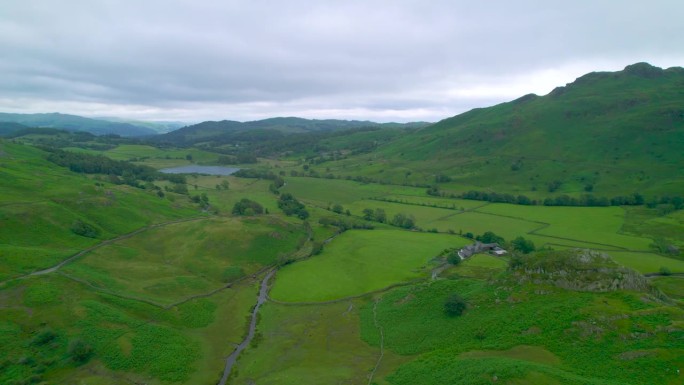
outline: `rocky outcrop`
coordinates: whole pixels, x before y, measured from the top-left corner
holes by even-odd
[[[512,268],[513,276],[517,278],[519,283],[531,282],[537,284],[549,284],[569,290],[597,292],[605,292],[621,290],[627,290],[649,292],[653,290],[647,279],[642,275],[632,270],[618,265],[604,254],[595,251],[578,249],[559,252],[538,253],[538,255],[522,258],[518,265]]]

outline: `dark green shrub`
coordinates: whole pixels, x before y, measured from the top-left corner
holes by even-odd
[[[456,294],[452,294],[452,295],[448,297],[444,304],[444,310],[447,315],[453,317],[462,315],[465,310],[467,306],[466,302],[460,295]]]

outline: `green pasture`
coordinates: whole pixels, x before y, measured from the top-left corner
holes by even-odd
[[[359,299],[327,305],[311,306],[285,306],[272,303],[267,303],[261,308],[257,336],[251,346],[240,357],[234,369],[237,374],[231,380],[231,384],[238,385],[257,384],[281,384],[285,385],[350,383],[357,384],[367,383],[367,376],[375,365],[380,354],[379,348],[367,345],[359,338],[360,328],[358,312],[363,303]],[[386,352],[383,359],[385,363],[376,376],[381,377],[397,366],[396,361],[402,359],[393,354]]]
[[[218,162],[218,154],[205,151],[193,148],[184,149],[178,148],[164,148],[164,149],[146,145],[127,145],[120,145],[115,148],[103,152],[104,155],[116,160],[132,160],[158,168],[179,166],[194,163],[201,163],[205,164]],[[189,154],[193,159],[189,160],[186,158]]]
[[[374,317],[373,304],[366,305],[361,313],[362,338],[375,347],[380,343],[374,320],[384,328],[384,348],[403,355],[419,355],[416,359],[402,366],[386,379],[392,384],[489,384],[495,374],[501,383],[528,383],[531,378],[550,379],[541,383],[582,384],[667,384],[676,381],[675,369],[684,363],[684,347],[679,343],[681,328],[671,333],[665,328],[682,321],[684,314],[680,309],[643,299],[643,293],[595,293],[573,292],[547,287],[539,295],[539,286],[508,287],[470,279],[449,279],[395,289],[381,296]],[[444,300],[455,292],[467,300],[468,308],[461,317],[448,317],[443,310]],[[637,330],[643,337],[632,337]]]
[[[398,203],[403,203],[415,205],[462,210],[470,210],[488,204],[488,202],[462,199],[431,197],[433,196],[405,195],[394,194],[381,197],[384,199]]]
[[[325,246],[323,253],[302,262],[286,266],[278,272],[274,286],[270,294],[273,299],[290,302],[327,301],[346,297],[359,295],[386,287],[390,285],[424,276],[430,260],[446,248],[463,246],[468,242],[462,238],[451,235],[375,229],[377,230],[357,230],[347,231]]]
[[[620,207],[559,207],[537,206],[525,206],[506,204],[491,204],[478,209],[479,212],[540,222],[549,223],[548,227],[538,230],[535,234],[562,239],[568,239],[593,243],[598,246],[603,245],[630,250],[649,250],[650,239],[620,234],[625,218],[625,210]]]
[[[212,207],[217,208],[222,213],[230,214],[235,204],[243,198],[247,198],[259,203],[271,213],[275,213],[279,211],[277,204],[278,196],[269,191],[270,180],[265,180],[240,178],[228,176],[188,175],[187,180],[188,190],[190,195],[206,194]],[[220,185],[224,180],[229,182],[229,186],[227,190]],[[217,189],[217,185],[222,187]]]
[[[663,256],[653,253],[626,252],[620,251],[611,251],[606,252],[615,262],[635,270],[641,273],[658,273],[662,267],[669,269],[673,273],[684,273],[684,261]]]
[[[507,260],[503,258],[487,254],[476,254],[464,260],[456,266],[448,270],[449,273],[455,273],[460,276],[485,279],[490,278],[503,271],[507,268],[508,264]]]
[[[174,302],[190,296],[211,291],[244,276],[251,274],[264,267],[275,263],[279,255],[293,252],[304,233],[299,229],[270,218],[252,219],[211,218],[202,220],[179,223],[148,230],[137,235],[99,248],[63,268],[66,273],[87,281],[91,284],[117,293],[164,303]]]
[[[424,195],[426,189],[404,186],[373,184],[366,184],[354,181],[338,179],[331,179],[300,177],[286,177],[286,185],[280,190],[283,192],[289,192],[299,199],[315,202],[318,205],[327,206],[327,204],[333,204],[338,203],[343,205],[363,199],[386,196],[393,194],[399,194],[413,196],[419,196]]]

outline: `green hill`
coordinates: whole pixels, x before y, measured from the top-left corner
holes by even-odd
[[[611,196],[636,192],[651,195],[676,194],[684,189],[684,124],[684,68],[675,67],[664,70],[645,63],[626,66],[623,71],[590,73],[563,87],[558,87],[546,96],[527,95],[513,101],[486,108],[475,109],[413,132],[378,148],[373,155],[344,161],[337,167],[328,166],[344,174],[362,174],[373,179],[397,183],[433,184],[437,175],[443,175],[441,189],[452,190],[479,189],[514,193],[521,192],[542,195],[563,193],[576,194],[591,192],[599,196]]]
[[[97,135],[114,134],[122,136],[146,136],[158,134],[155,130],[149,128],[122,122],[114,122],[102,120],[86,118],[80,116],[56,113],[23,114],[5,113],[0,113],[0,121],[5,122],[12,122],[31,127],[41,127],[65,129],[71,131],[85,131]]]
[[[298,134],[315,133],[367,128],[413,128],[424,127],[428,123],[418,122],[402,124],[396,123],[377,123],[368,121],[342,120],[329,119],[325,120],[306,119],[293,117],[277,117],[257,121],[243,122],[226,120],[220,121],[208,121],[186,127],[155,138],[155,141],[170,143],[177,145],[190,145],[211,142],[215,144],[232,143],[251,143],[282,138],[290,134]]]
[[[29,128],[26,126],[18,123],[12,122],[8,122],[0,121],[0,136],[10,136],[20,131]]]

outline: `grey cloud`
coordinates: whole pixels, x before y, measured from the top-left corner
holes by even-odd
[[[213,118],[224,112],[223,118],[240,119],[256,115],[330,113],[337,110],[345,118],[365,119],[357,113],[388,117],[394,111],[423,113],[436,120],[470,108],[507,100],[511,94],[533,92],[515,81],[548,70],[564,71],[563,83],[572,81],[580,69],[614,70],[636,61],[681,63],[684,29],[679,19],[684,7],[679,1],[631,2],[618,1],[549,3],[540,1],[493,2],[455,1],[327,1],[319,2],[297,1],[88,1],[66,0],[58,2],[26,0],[4,5],[0,19],[1,70],[0,89],[4,101],[22,97],[29,109],[52,105],[89,110],[88,104],[110,105],[113,110],[138,114],[147,109],[155,112],[146,118],[165,119],[197,112],[196,119]],[[486,94],[469,90],[493,90],[495,84],[512,91]],[[207,117],[210,106],[222,109]],[[17,105],[0,103],[0,111]]]

